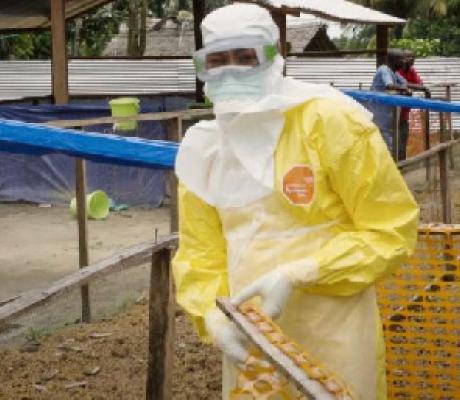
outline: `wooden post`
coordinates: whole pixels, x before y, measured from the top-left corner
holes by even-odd
[[[286,59],[287,53],[287,41],[286,18],[286,14],[280,10],[276,9],[271,9],[271,14],[273,19],[278,26],[280,31],[280,51],[283,58]],[[286,75],[286,65],[285,63],[283,74]]]
[[[193,0],[194,29],[195,45],[196,50],[200,49],[203,45],[202,34],[200,26],[203,19],[205,15],[205,1],[199,0]],[[204,84],[198,79],[196,79],[196,102],[200,103],[204,103]]]
[[[170,232],[178,232],[178,198],[177,188],[178,182],[174,170],[168,172],[169,177],[168,182],[170,190]],[[182,119],[178,117],[168,121],[167,131],[168,133],[168,140],[175,142],[180,142],[182,138]]]
[[[400,107],[394,107],[393,112],[393,129],[392,142],[393,140],[392,147],[392,154],[395,161],[395,162],[399,161],[399,129]]]
[[[451,113],[447,113],[447,122],[449,135],[449,139],[453,141],[454,137],[452,127],[452,115]],[[449,160],[450,168],[454,170],[454,158],[453,149],[449,149]],[[447,84],[446,87],[446,101],[451,102],[452,97],[451,96],[451,84]]]
[[[446,141],[447,140],[446,135],[446,128],[445,119],[445,115],[443,112],[439,112],[439,116],[440,134],[440,143],[442,143]]]
[[[449,224],[452,223],[451,208],[451,201],[449,179],[448,175],[449,167],[448,169],[447,155],[448,149],[444,149],[438,153],[439,155],[440,181],[441,193],[442,207],[443,223]]]
[[[68,102],[68,77],[67,54],[65,28],[65,0],[49,0],[51,25],[52,43],[52,91],[53,99],[56,104],[64,104]]]
[[[170,251],[164,249],[152,255],[152,261],[150,285],[149,314],[149,328],[148,361],[146,392],[146,400],[168,400],[172,398],[171,393],[172,380],[174,332],[175,306],[170,273]]]
[[[425,150],[429,150],[430,148],[430,112],[427,108],[427,110],[425,110]],[[430,165],[431,161],[428,157],[425,162],[426,172],[426,180],[430,185],[431,183],[431,169]],[[431,95],[426,93],[425,96],[427,99],[431,98]]]
[[[80,269],[89,265],[87,226],[86,192],[86,184],[85,161],[81,159],[76,159],[76,196],[77,210],[78,226],[79,248],[79,265]],[[81,286],[82,310],[82,317],[81,319],[83,323],[89,323],[91,320],[91,314],[89,292],[89,286],[86,285]]]
[[[448,126],[450,137],[450,139],[453,139],[452,124],[452,117],[451,113],[449,113],[447,114],[448,120]],[[448,83],[447,85],[446,83],[446,100],[447,102],[451,102],[452,98],[451,91],[451,87],[452,85]]]
[[[376,59],[376,64],[378,68],[381,64],[386,64],[387,60],[387,54],[389,42],[389,25],[376,25],[376,46],[377,50]]]
[[[52,93],[54,104],[67,104],[69,99],[68,86],[68,65],[65,30],[65,0],[49,0],[51,25],[52,43]],[[89,264],[87,230],[86,199],[86,188],[85,165],[84,160],[76,159],[76,194],[79,242],[79,267],[84,268]],[[82,308],[82,322],[86,323],[90,322],[91,318],[89,294],[89,289],[88,285],[81,286]]]
[[[450,152],[449,149],[444,149],[439,152],[440,185],[441,193],[443,223],[451,223],[451,206],[450,191],[449,182],[447,157]],[[443,112],[439,112],[440,134],[440,143],[447,141],[446,135],[446,131],[445,116]]]

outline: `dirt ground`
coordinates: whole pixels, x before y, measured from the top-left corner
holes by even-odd
[[[147,308],[145,304],[136,304],[116,318],[88,325],[78,325],[66,328],[49,337],[39,338],[19,348],[12,348],[1,351],[0,378],[0,399],[30,400],[34,399],[53,400],[72,399],[111,400],[134,400],[145,398],[147,325]],[[220,398],[221,384],[220,356],[211,346],[203,346],[193,332],[189,323],[181,311],[176,311],[176,336],[173,378],[173,399],[182,400],[216,400]]]
[[[62,207],[43,208],[33,204],[16,204],[2,203],[0,209],[0,301],[31,289],[45,287],[51,282],[75,271],[78,267],[78,236],[76,220],[70,215],[68,208]],[[88,226],[88,234],[90,263],[108,256],[125,247],[155,238],[155,229],[158,229],[158,235],[169,233],[169,209],[165,207],[154,209],[131,209],[117,213],[111,212],[106,220],[90,220]]]
[[[148,268],[144,266],[131,270],[127,273],[95,285],[93,294],[99,296],[98,305],[105,309],[111,308],[111,313],[101,313],[97,322],[84,326],[71,322],[69,326],[62,328],[62,317],[51,323],[51,316],[68,316],[69,308],[63,303],[56,302],[52,309],[42,310],[43,323],[54,327],[48,331],[33,329],[34,320],[28,322],[28,329],[22,332],[20,344],[5,343],[0,346],[0,399],[144,399],[146,360],[147,311],[145,304],[136,304],[131,300],[146,291]],[[78,263],[78,248],[76,222],[64,207],[41,208],[35,205],[0,204],[0,302],[23,291],[45,287],[51,282],[76,270]],[[200,343],[185,316],[179,310],[176,314],[176,332],[173,399],[220,399],[220,367],[219,354],[211,348]],[[106,221],[89,221],[90,260],[94,262],[132,244],[152,239],[157,228],[159,235],[167,233],[169,228],[169,211],[166,207],[153,210],[131,209],[118,214],[111,214]],[[408,172],[405,177],[422,209],[422,222],[441,221],[439,193],[434,193],[424,182],[424,169]],[[456,156],[456,168],[450,172],[452,180],[451,193],[453,221],[460,224],[460,157]],[[78,292],[66,300],[78,314]],[[122,287],[132,294],[128,303],[118,293]],[[97,338],[91,337],[95,333],[104,334]]]
[[[138,267],[91,285],[92,305],[104,311],[97,314],[111,317],[100,317],[98,322],[86,326],[72,323],[79,314],[78,290],[70,294],[28,317],[14,321],[26,327],[11,337],[0,331],[0,358],[0,399],[122,399],[144,399],[147,346],[147,306],[133,302],[148,288],[148,265]],[[29,204],[0,204],[0,302],[32,288],[44,288],[53,281],[75,271],[78,267],[78,247],[76,222],[66,208],[58,207],[45,208]],[[176,314],[176,332],[173,399],[220,399],[220,356],[213,348],[201,344],[186,317],[178,310]],[[88,221],[90,260],[94,262],[126,247],[155,237],[169,232],[169,208],[163,207],[158,209],[131,209],[118,213],[112,213],[105,221]],[[100,338],[90,338],[91,333],[111,334]],[[79,382],[84,386],[65,388]]]

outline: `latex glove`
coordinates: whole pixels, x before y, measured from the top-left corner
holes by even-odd
[[[262,300],[262,312],[273,318],[278,318],[283,311],[295,287],[316,280],[318,273],[318,269],[316,263],[312,260],[308,259],[284,265],[277,269],[264,275],[248,286],[243,289],[235,296],[231,300],[234,305],[239,305],[256,296],[260,296]]]
[[[249,353],[247,349],[247,342],[245,337],[238,329],[222,312],[217,309],[214,309],[205,315],[205,322],[206,328],[215,343],[223,353],[229,357],[235,364],[243,364],[249,356]]]

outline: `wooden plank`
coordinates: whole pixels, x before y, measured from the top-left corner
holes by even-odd
[[[301,8],[299,7],[290,7],[283,5],[279,7],[278,7],[268,4],[268,2],[263,2],[255,0],[238,0],[239,3],[248,3],[253,4],[255,3],[260,6],[265,8],[271,12],[280,12],[286,15],[292,15],[298,17],[300,17],[301,12]]]
[[[157,252],[152,255],[152,262],[150,286],[149,323],[148,363],[146,389],[146,400],[168,400],[172,398],[171,388],[172,386],[172,380],[174,332],[175,309],[174,294],[172,284],[172,278],[170,272],[170,258],[171,252],[167,248]]]
[[[286,355],[279,349],[271,343],[268,340],[237,308],[230,303],[229,299],[217,298],[217,305],[222,312],[231,320],[232,320],[245,335],[264,355],[278,370],[296,385],[303,395],[312,400],[317,399],[316,394],[321,390],[322,399],[334,399],[331,395],[321,388],[318,383],[308,378],[303,370],[299,367]]]
[[[68,89],[68,76],[66,38],[65,29],[65,0],[49,0],[52,41],[52,92],[55,104],[63,104],[67,103],[69,98]]]
[[[166,248],[175,248],[177,245],[177,236],[172,235],[160,240],[157,244],[153,241],[139,244],[125,249],[118,253],[54,282],[46,290],[35,290],[21,294],[17,299],[1,307],[0,308],[0,327],[9,321],[23,314],[48,302],[52,299],[67,293],[72,289],[113,273],[128,269],[148,262],[151,258],[151,254]]]
[[[460,143],[460,137],[459,139],[451,140],[437,145],[426,151],[420,153],[408,159],[400,161],[397,164],[398,168],[403,168],[412,165],[416,163],[434,156],[445,149],[452,147]]]
[[[79,244],[79,268],[81,269],[86,267],[89,263],[88,240],[87,212],[86,203],[86,165],[84,160],[80,159],[76,159],[76,195],[77,217]],[[81,288],[82,315],[81,320],[84,323],[89,323],[91,320],[91,314],[89,288],[89,285],[82,285]]]
[[[176,175],[174,170],[170,170],[172,171],[168,171],[168,176],[170,192],[170,232],[178,232],[178,190],[177,192],[178,183]],[[172,119],[168,121],[168,140],[175,142],[180,142],[182,138],[182,120],[179,116],[178,118]]]
[[[112,124],[116,122],[139,121],[163,121],[179,117],[183,120],[199,117],[203,117],[213,115],[212,110],[208,109],[190,109],[192,110],[170,112],[148,113],[144,113],[127,117],[105,117],[88,119],[74,120],[57,120],[45,122],[47,125],[56,127],[67,128],[83,127],[92,125],[105,124]]]

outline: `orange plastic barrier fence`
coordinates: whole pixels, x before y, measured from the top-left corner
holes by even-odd
[[[460,225],[424,225],[419,228],[419,238],[416,251],[407,264],[400,268],[394,276],[384,281],[379,287],[379,301],[384,325],[387,350],[387,364],[388,398],[393,400],[397,399],[412,400],[460,400]]]

